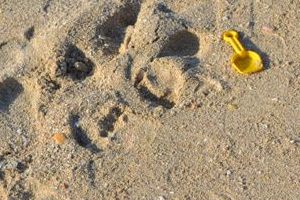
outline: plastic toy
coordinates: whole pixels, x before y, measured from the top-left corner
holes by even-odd
[[[233,47],[235,53],[231,58],[231,64],[234,69],[238,72],[242,74],[250,74],[258,72],[263,70],[263,65],[261,57],[255,52],[251,51],[247,51],[240,42],[238,32],[231,30],[230,30],[223,33],[223,40],[225,41]]]

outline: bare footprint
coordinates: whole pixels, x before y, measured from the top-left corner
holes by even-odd
[[[162,106],[168,110],[186,101],[198,92],[201,94],[200,98],[205,98],[212,89],[218,91],[222,90],[222,84],[216,79],[211,76],[207,69],[201,66],[200,59],[206,56],[209,45],[204,44],[201,50],[200,41],[204,42],[206,39],[199,38],[202,34],[197,34],[183,25],[181,20],[177,20],[177,24],[173,21],[169,24],[170,12],[172,15],[172,11],[167,9],[167,15],[164,10],[160,16],[161,23],[165,24],[168,30],[164,31],[164,27],[160,26],[153,30],[149,29],[148,33],[152,31],[156,33],[156,38],[153,43],[143,48],[144,53],[138,48],[135,50],[140,54],[134,57],[131,73],[132,80],[141,98],[147,102],[152,106]],[[133,32],[131,45],[140,46],[134,44],[139,42],[139,38],[144,38],[135,34],[140,30],[134,30]],[[136,24],[137,28],[142,24]],[[159,6],[158,4],[158,10],[161,10]]]
[[[186,72],[192,68],[197,68],[199,63],[197,56],[200,48],[200,44],[198,36],[187,29],[187,28],[176,14],[159,4],[154,9],[162,22],[166,26],[146,26],[145,29],[149,29],[148,32],[154,32],[154,39],[146,47],[140,47],[139,40],[145,37],[136,34],[140,33],[139,29],[143,25],[143,22],[136,24],[137,30],[133,30],[131,46],[136,46],[139,53],[133,60],[133,67],[130,72],[132,81],[134,82],[134,86],[137,90],[141,98],[147,102],[152,106],[162,106],[169,110],[181,102],[181,95],[189,84],[189,79],[191,79],[192,75]],[[172,17],[177,18],[178,21],[170,20]],[[153,21],[149,21],[149,25],[153,23]],[[140,48],[144,49],[143,53]],[[151,18],[155,19],[155,15]]]

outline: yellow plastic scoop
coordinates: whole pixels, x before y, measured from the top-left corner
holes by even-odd
[[[231,64],[235,70],[236,69],[239,73],[244,74],[250,74],[264,70],[263,69],[263,65],[261,57],[255,52],[251,51],[247,51],[240,42],[239,40],[239,36],[237,32],[232,30],[230,30],[223,33],[223,40],[230,44],[233,48],[235,53],[232,57],[231,60]]]

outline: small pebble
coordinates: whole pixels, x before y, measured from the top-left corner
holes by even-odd
[[[81,62],[75,62],[74,66],[78,71],[85,72],[89,72],[89,68],[85,63]]]
[[[229,177],[232,173],[232,171],[228,170],[226,172],[227,177],[228,175]]]
[[[161,196],[160,197],[159,195],[158,200],[165,200],[165,197]]]
[[[234,111],[238,109],[238,105],[234,104],[228,104],[227,107],[229,111]]]
[[[22,130],[21,129],[17,129],[17,134],[20,134],[18,135],[22,134]]]
[[[291,139],[290,142],[292,144],[296,144],[300,143],[300,140],[295,139]]]
[[[64,143],[66,138],[65,137],[62,133],[56,133],[56,135],[55,133],[53,137],[52,137],[56,144],[62,145]]]

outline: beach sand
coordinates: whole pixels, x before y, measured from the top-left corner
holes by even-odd
[[[148,0],[0,0],[0,199],[76,200],[85,199],[152,199],[156,200],[181,199],[211,200],[262,199],[300,199],[300,72],[299,59],[300,25],[300,2],[291,0],[276,1],[268,0],[168,0],[164,1]],[[233,54],[232,48],[222,40],[222,33],[230,29],[237,30],[245,47],[260,54],[264,63],[264,71],[248,76],[238,74],[230,66],[230,58]]]

